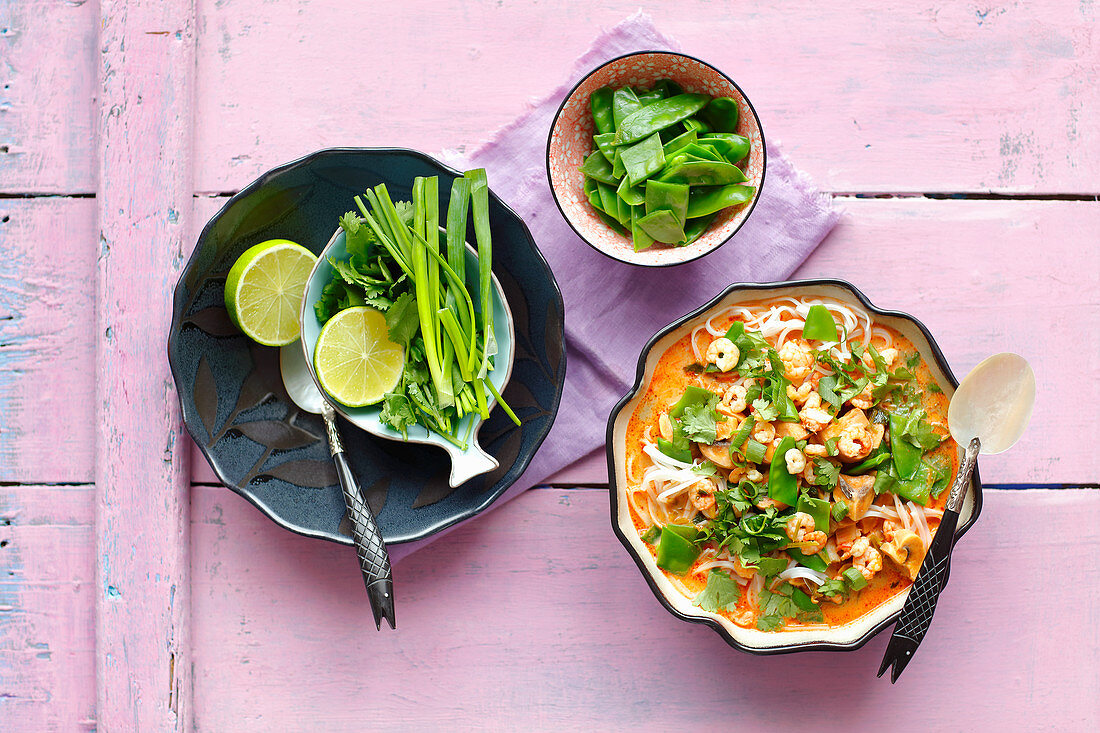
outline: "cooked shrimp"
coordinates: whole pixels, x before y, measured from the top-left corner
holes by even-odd
[[[792,385],[787,385],[787,393],[788,397],[797,404],[801,405],[805,403],[811,393],[814,389],[814,385],[809,381],[805,381],[800,387],[796,388]]]
[[[849,404],[853,407],[865,410],[869,410],[874,405],[874,399],[872,395],[873,386],[869,382],[863,391],[849,399]]]
[[[779,350],[779,357],[783,364],[786,377],[799,386],[810,373],[813,367],[815,358],[810,346],[806,341],[800,339],[787,341]]]
[[[775,438],[775,428],[770,422],[758,422],[754,424],[753,433],[753,438],[764,445],[770,445]]]
[[[788,473],[795,475],[804,471],[807,463],[805,454],[796,448],[791,448],[784,454],[784,458]]]
[[[816,530],[814,520],[809,514],[802,512],[796,512],[786,523],[785,530],[788,537],[793,543],[803,543],[803,551],[807,554],[815,554],[823,549],[829,540],[825,532]]]
[[[718,487],[711,478],[702,478],[692,484],[688,489],[689,498],[693,506],[709,518],[714,518],[716,511],[716,501],[714,495]]]
[[[826,439],[836,438],[840,461],[849,463],[864,459],[878,446],[882,439],[885,428],[882,424],[871,424],[862,409],[853,408],[822,433],[822,437]]]
[[[816,444],[808,444],[804,450],[804,452],[807,456],[822,457],[827,456],[827,450],[824,445]]]
[[[720,371],[727,372],[735,368],[739,360],[740,356],[739,351],[732,341],[724,337],[719,337],[711,342],[707,350],[706,355],[708,362],[713,363]]]
[[[870,545],[870,540],[866,537],[859,537],[851,547],[851,555],[854,567],[869,581],[876,573],[882,569],[882,556],[880,552]]]
[[[744,412],[747,406],[746,400],[747,390],[744,385],[735,384],[726,389],[723,395],[722,400],[717,407],[718,411],[729,416]]]

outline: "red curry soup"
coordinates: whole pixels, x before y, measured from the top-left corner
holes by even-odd
[[[839,626],[862,616],[910,587],[937,529],[949,486],[957,469],[957,447],[947,431],[947,400],[911,342],[858,307],[827,298],[784,298],[727,307],[672,345],[660,358],[652,379],[630,419],[626,436],[627,495],[634,527],[673,586],[702,610],[722,615],[740,627],[771,631]]]

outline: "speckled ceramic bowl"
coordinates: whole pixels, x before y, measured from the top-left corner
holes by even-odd
[[[552,124],[547,144],[547,172],[555,201],[568,223],[583,240],[598,251],[619,261],[643,266],[670,266],[694,260],[716,249],[731,239],[752,213],[764,183],[766,163],[765,143],[757,113],[738,85],[719,70],[691,56],[664,51],[644,51],[613,59],[586,75],[566,97]],[[688,92],[704,93],[717,97],[730,97],[737,101],[740,113],[737,132],[750,140],[750,153],[740,165],[748,178],[746,184],[756,186],[756,193],[748,203],[724,210],[712,223],[704,235],[690,245],[679,247],[658,244],[636,253],[631,239],[616,232],[603,222],[589,203],[583,190],[584,178],[579,169],[584,157],[593,149],[594,124],[589,106],[590,94],[601,87],[629,85],[648,88],[661,79],[671,79]]]
[[[639,567],[657,598],[672,614],[686,621],[705,624],[713,628],[731,645],[742,650],[760,654],[772,654],[811,650],[853,650],[859,647],[898,618],[907,594],[898,594],[870,612],[849,623],[831,628],[770,632],[741,628],[719,614],[703,611],[673,586],[656,564],[654,557],[637,534],[629,508],[625,462],[627,425],[638,403],[646,393],[659,359],[678,340],[717,313],[733,305],[768,298],[811,296],[827,296],[873,313],[876,322],[893,327],[915,345],[939,385],[950,398],[958,384],[932,335],[923,324],[908,314],[876,308],[863,294],[850,284],[839,280],[808,280],[776,283],[732,285],[712,301],[663,328],[644,347],[639,359],[635,385],[611,412],[608,423],[606,445],[610,481],[611,519],[615,533]],[[982,495],[979,475],[976,467],[965,496],[956,533],[960,537],[972,526],[981,511]]]

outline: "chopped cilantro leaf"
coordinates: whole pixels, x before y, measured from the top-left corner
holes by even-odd
[[[697,595],[693,602],[694,605],[708,612],[716,612],[720,610],[733,610],[741,596],[740,588],[737,582],[727,573],[712,568],[708,574],[706,587]]]
[[[411,292],[405,292],[396,299],[385,313],[385,317],[390,339],[399,344],[407,344],[419,330],[419,319],[415,297]]]
[[[840,470],[840,466],[824,458],[819,457],[815,457],[813,461],[813,472],[814,478],[812,482],[814,485],[828,487],[830,488],[838,484]]]

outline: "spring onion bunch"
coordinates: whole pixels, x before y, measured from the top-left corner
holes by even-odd
[[[475,419],[468,422],[464,436],[459,436],[459,423],[470,413],[487,419],[490,394],[518,426],[520,421],[489,380],[497,351],[492,310],[492,243],[488,209],[488,188],[484,169],[476,169],[453,181],[445,223],[444,252],[440,251],[439,177],[415,177],[410,202],[393,201],[383,183],[354,198],[359,213],[349,212],[339,220],[346,237],[348,259],[332,263],[338,275],[326,286],[314,309],[323,324],[341,309],[366,304],[384,312],[391,340],[405,347],[405,365],[399,385],[384,398],[380,420],[406,436],[409,425],[419,424],[465,450]],[[477,308],[466,273],[465,233],[471,208],[478,254]]]

